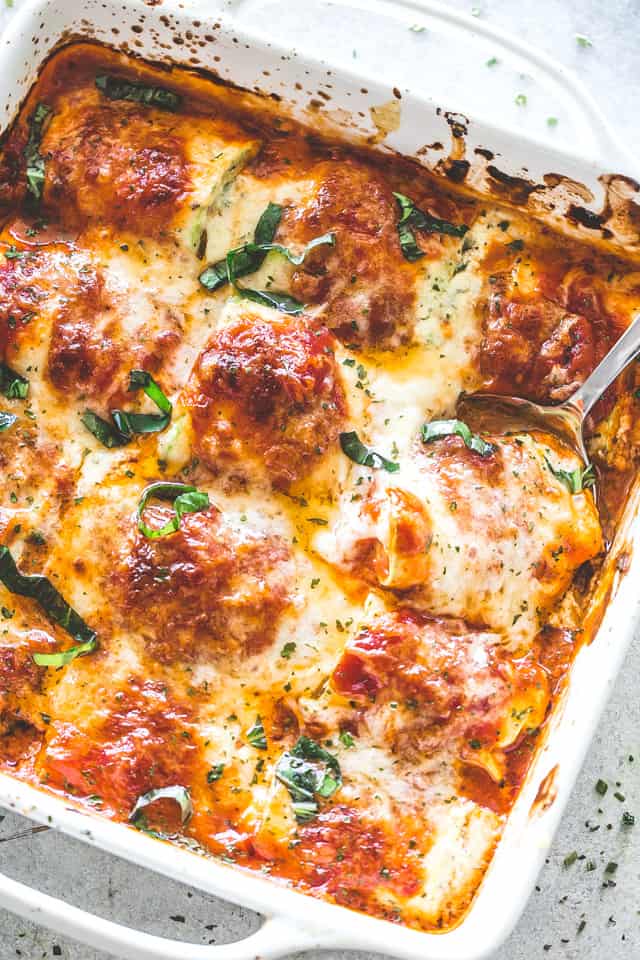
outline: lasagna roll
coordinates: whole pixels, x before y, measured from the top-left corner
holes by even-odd
[[[416,269],[402,256],[397,231],[398,212],[391,190],[381,177],[366,166],[350,160],[321,164],[314,173],[318,187],[309,202],[291,211],[284,225],[284,235],[298,243],[307,243],[316,236],[331,231],[336,235],[335,247],[315,250],[294,273],[292,279],[292,292],[304,302],[323,305],[325,323],[347,344],[395,345],[410,338],[413,329]]]
[[[77,87],[56,97],[41,141],[41,154],[47,158],[42,200],[46,209],[54,211],[67,228],[78,230],[93,222],[155,238],[169,237],[178,239],[183,246],[200,256],[206,246],[208,217],[215,215],[238,171],[257,151],[260,142],[247,135],[239,126],[219,114],[213,118],[191,114],[178,94],[160,88],[125,82],[117,76],[102,75],[80,82]],[[156,91],[156,96],[143,97],[146,90]]]
[[[138,304],[138,293],[130,276],[103,266],[98,255],[63,241],[23,243],[18,251],[6,235],[5,258],[0,259],[0,342],[7,364],[34,382],[31,389],[44,397],[44,391],[51,391],[57,402],[80,397],[100,402],[105,413],[113,404],[126,402],[129,370],[136,367],[155,373],[175,366],[177,348],[182,341],[185,325],[181,311],[150,296],[132,310],[132,304]],[[34,368],[44,376],[32,377]]]
[[[110,589],[115,595],[123,629],[134,628],[144,640],[145,646],[155,660],[165,663],[177,663],[198,660],[237,660],[256,654],[274,642],[281,617],[292,602],[291,585],[294,579],[294,566],[287,543],[279,536],[251,529],[246,530],[229,522],[217,508],[210,506],[207,510],[183,515],[177,532],[154,539],[145,536],[133,525],[110,580]],[[175,515],[171,507],[153,505],[145,511],[146,523],[158,530]],[[157,615],[150,621],[149,610],[152,606]]]
[[[151,790],[169,784],[190,782],[195,774],[200,753],[198,741],[195,711],[189,703],[173,693],[166,682],[152,680],[133,674],[124,678],[120,686],[110,681],[93,683],[94,709],[90,711],[57,706],[62,719],[53,719],[46,729],[46,738],[37,760],[38,773],[55,789],[64,789],[78,799],[98,803],[99,809],[115,819],[127,819],[137,799]],[[180,828],[174,802],[153,804],[153,823],[157,815],[167,821],[160,825],[167,833]],[[77,680],[82,686],[83,675],[81,670]]]
[[[544,719],[550,695],[548,674],[530,652],[517,659],[508,655],[498,635],[474,629],[462,621],[425,617],[405,607],[367,620],[347,643],[331,678],[335,691],[357,703],[369,735],[376,742],[385,742],[393,752],[414,764],[438,764],[447,755],[483,769],[495,780],[502,779],[505,769],[505,752],[514,747],[522,737],[539,726]]]
[[[338,436],[346,414],[346,403],[341,374],[334,355],[335,340],[325,327],[311,325],[303,318],[270,316],[246,308],[238,318],[214,334],[198,359],[182,399],[183,404],[192,414],[195,453],[214,470],[224,467],[247,471],[246,464],[257,461],[275,487],[286,490],[293,482],[309,473],[331,448],[337,449]]]
[[[536,635],[553,603],[566,591],[577,568],[598,554],[603,544],[598,514],[591,493],[584,488],[572,493],[570,473],[579,466],[577,458],[547,438],[524,435],[493,438],[484,456],[468,448],[461,437],[453,435],[417,446],[411,459],[396,474],[368,471],[356,494],[348,490],[333,534],[319,545],[327,559],[374,586],[402,593],[413,607],[429,614],[458,617],[509,636],[514,647]]]

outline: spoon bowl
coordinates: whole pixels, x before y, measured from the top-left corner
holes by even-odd
[[[462,393],[458,399],[456,411],[457,417],[465,422],[474,430],[481,433],[502,434],[540,431],[555,436],[564,444],[577,454],[584,462],[588,462],[588,455],[584,443],[582,426],[584,418],[579,408],[570,401],[557,407],[545,406],[520,398],[487,393],[469,394]]]
[[[554,435],[576,453],[586,465],[589,459],[584,440],[584,421],[593,407],[612,383],[640,353],[640,315],[638,315],[582,385],[571,398],[556,406],[538,404],[522,398],[483,393],[461,394],[457,404],[457,416],[474,429],[491,433],[505,433],[540,431]]]

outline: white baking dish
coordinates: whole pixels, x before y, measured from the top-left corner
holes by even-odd
[[[565,219],[567,205],[578,202],[597,214],[608,198],[613,239],[635,253],[640,249],[640,238],[624,214],[639,188],[629,176],[634,166],[585,91],[555,64],[485,25],[422,0],[351,0],[347,5],[310,0],[296,6],[275,0],[207,0],[206,4],[165,0],[161,6],[108,0],[31,0],[24,5],[1,40],[0,124],[9,124],[47,54],[62,41],[77,37],[93,37],[149,58],[212,69],[224,79],[282,97],[285,106],[304,118],[310,99],[316,100],[315,124],[336,125],[346,132],[374,132],[368,108],[393,100],[400,103],[399,127],[383,144],[434,166],[447,155],[451,128],[444,109],[462,110],[477,118],[470,123],[459,116],[458,151],[464,145],[469,162],[468,182],[488,188],[497,184],[485,170],[490,161],[504,173],[542,180],[546,173],[562,175],[533,192],[530,207],[566,227],[598,238],[602,224],[594,219],[588,231]],[[640,495],[634,495],[608,561],[615,572],[611,601],[595,640],[577,656],[566,696],[553,716],[547,741],[538,754],[477,897],[460,926],[440,936],[417,932],[325,903],[153,839],[122,825],[86,816],[53,797],[0,774],[0,804],[175,879],[255,909],[268,919],[257,933],[234,945],[206,947],[166,940],[103,920],[0,875],[0,905],[95,947],[134,958],[235,960],[274,957],[313,947],[359,948],[419,960],[476,960],[494,950],[517,920],[536,878],[602,710],[640,616],[640,554],[632,544],[640,545]],[[523,116],[512,100],[511,88],[483,66],[490,57],[499,57],[502,68],[516,74],[528,92],[536,137],[524,137],[515,129]],[[368,71],[357,74],[357,48],[367,48]],[[614,170],[628,175],[613,181],[597,179]],[[487,114],[505,118],[511,130],[487,120]],[[550,113],[561,121],[552,131],[545,123]],[[323,52],[323,63],[303,51]],[[629,560],[615,565],[622,550]]]

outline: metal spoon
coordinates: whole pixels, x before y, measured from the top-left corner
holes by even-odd
[[[640,353],[640,315],[638,315],[612,348],[571,398],[556,406],[540,405],[524,399],[483,393],[461,394],[457,404],[457,416],[473,427],[499,433],[539,430],[553,434],[577,453],[586,464],[589,460],[583,437],[583,428],[586,417],[609,386]]]

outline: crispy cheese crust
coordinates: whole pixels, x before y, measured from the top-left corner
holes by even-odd
[[[44,602],[23,596],[4,566],[0,583],[0,768],[102,816],[132,824],[321,898],[425,930],[443,930],[459,922],[476,892],[583,637],[582,617],[638,458],[640,404],[630,376],[611,389],[590,424],[592,453],[599,470],[599,511],[575,455],[544,434],[484,435],[472,444],[462,430],[423,435],[422,425],[453,418],[459,392],[483,388],[549,401],[564,400],[584,379],[640,308],[640,276],[634,265],[560,237],[515,211],[451,193],[414,164],[321,139],[251,96],[179,70],[163,72],[93,45],[66,48],[49,62],[4,142],[0,168],[0,472],[0,539],[24,576],[45,576],[98,639],[77,656],[56,657],[80,642]],[[402,211],[395,193],[409,198],[421,214],[399,229]]]

